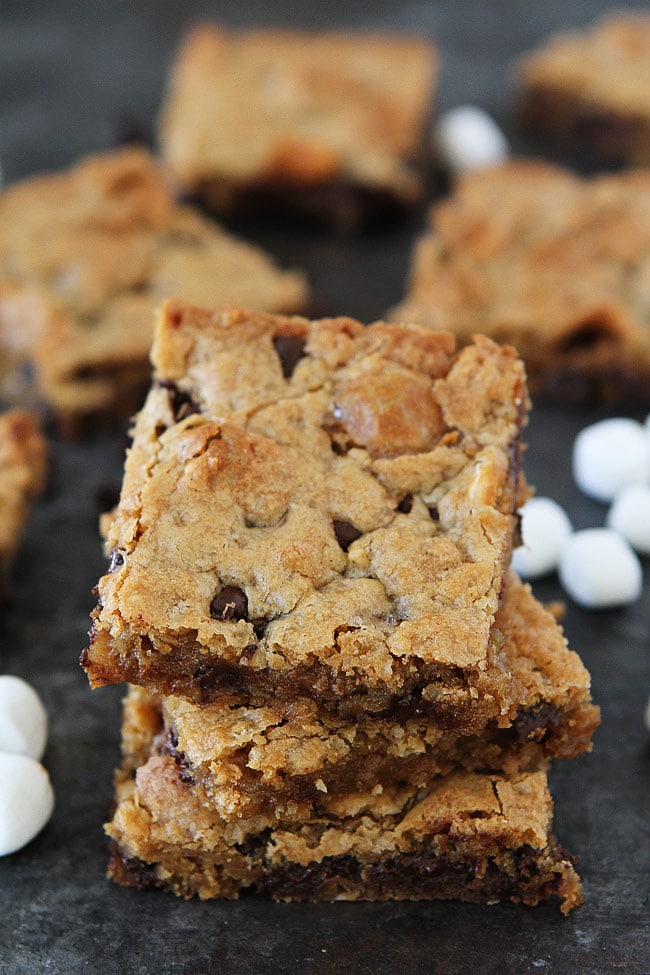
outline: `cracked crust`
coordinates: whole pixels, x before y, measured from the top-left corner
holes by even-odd
[[[191,209],[174,204],[160,169],[144,150],[128,149],[87,157],[65,172],[34,177],[8,187],[0,196],[0,351],[17,367],[26,360],[35,363],[39,392],[53,409],[63,429],[72,435],[89,423],[128,417],[141,405],[150,377],[149,355],[155,308],[170,294],[205,305],[241,299],[258,310],[293,312],[305,307],[308,289],[301,273],[280,271],[261,250],[238,240]],[[41,245],[47,235],[47,249]]]
[[[44,487],[47,459],[47,447],[36,418],[24,410],[13,410],[0,415],[0,581],[8,571],[17,549],[32,502],[36,499]]]
[[[535,51],[522,58],[518,66],[522,117],[531,129],[565,143],[570,142],[588,147],[603,157],[635,164],[650,163],[650,14],[626,11],[604,17],[587,30],[557,34]]]
[[[650,173],[641,170],[586,180],[553,165],[535,162],[515,162],[461,177],[451,198],[432,209],[429,232],[421,238],[414,249],[406,298],[389,316],[400,321],[412,321],[436,330],[452,330],[463,344],[479,329],[496,341],[513,343],[525,361],[532,395],[570,402],[629,400],[650,401],[650,305],[647,298],[650,279]]]
[[[511,551],[519,489],[520,435],[528,403],[523,368],[513,351],[480,338],[457,356],[452,338],[412,326],[376,324],[366,328],[348,318],[313,322],[225,309],[209,312],[171,301],[162,310],[153,350],[156,381],[137,420],[118,512],[109,530],[111,569],[101,580],[91,642],[82,659],[93,686],[124,680],[199,701],[289,699],[304,693],[343,713],[376,712],[423,699],[444,723],[464,725],[485,710],[495,712],[494,694],[477,695],[475,686],[495,662],[500,638],[492,631]]]
[[[122,739],[124,769],[130,771],[145,764],[152,743],[152,755],[171,755],[186,776],[223,817],[232,820],[273,812],[295,822],[308,818],[324,793],[331,795],[390,787],[397,783],[425,787],[435,775],[448,773],[455,765],[474,770],[517,771],[542,768],[549,758],[573,758],[590,748],[591,736],[599,720],[599,711],[590,702],[588,674],[576,654],[569,651],[559,626],[522,583],[512,576],[495,622],[503,636],[499,695],[500,719],[489,721],[479,734],[462,735],[436,727],[422,707],[414,714],[344,720],[319,708],[317,703],[304,696],[288,702],[270,700],[265,706],[195,705],[177,696],[160,699],[141,688],[130,687],[124,703]]]
[[[155,756],[121,783],[115,815],[105,829],[114,843],[108,873],[117,883],[140,888],[158,886],[185,897],[236,898],[243,889],[251,887],[278,900],[368,900],[457,898],[478,903],[505,900],[534,905],[551,896],[560,897],[563,914],[582,902],[580,882],[569,856],[550,835],[552,806],[544,771],[509,775],[457,771],[437,778],[424,790],[406,787],[335,796],[323,795],[308,822],[294,823],[272,813],[234,822],[221,818],[212,804],[205,801],[171,756]]]
[[[189,31],[176,57],[162,114],[160,139],[163,156],[180,189],[200,196],[218,212],[247,208],[266,210],[274,202],[284,217],[292,209],[337,224],[356,225],[372,210],[411,205],[421,197],[424,182],[421,158],[433,101],[437,61],[433,46],[423,40],[398,36],[261,30],[233,33],[213,25],[201,24]]]

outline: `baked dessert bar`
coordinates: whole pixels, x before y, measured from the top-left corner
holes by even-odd
[[[500,342],[513,343],[525,361],[531,393],[568,402],[611,401],[627,399],[650,401],[650,338],[648,293],[650,281],[650,171],[641,170],[584,180],[561,168],[544,163],[519,161],[462,176],[450,198],[431,209],[429,230],[415,246],[405,300],[388,316],[397,320],[417,322],[430,328],[454,331],[461,343],[467,343],[477,330]]]
[[[311,321],[224,308],[211,312],[173,301],[162,307],[153,348],[154,384],[134,427],[120,503],[109,531],[110,568],[100,582],[90,645],[81,658],[93,686],[126,681],[200,702],[257,703],[306,695],[342,716],[422,707],[446,726],[469,734],[498,713],[501,638],[493,626],[509,564],[520,494],[520,436],[528,404],[522,364],[513,351],[481,338],[456,355],[452,336],[416,327],[377,323],[367,328],[349,319]]]
[[[638,164],[650,163],[650,14],[639,11],[617,11],[607,15],[586,30],[558,34],[522,59],[518,67],[522,114],[525,122],[532,129],[563,142],[586,146],[606,158]]]
[[[108,874],[119,884],[140,888],[159,887],[185,897],[236,898],[243,889],[252,888],[277,900],[366,900],[455,898],[489,904],[503,899],[533,905],[553,895],[559,896],[564,914],[582,902],[580,883],[571,859],[551,836],[552,802],[543,771],[507,775],[458,770],[435,778],[426,789],[404,786],[331,796],[323,794],[309,821],[288,821],[272,813],[231,821],[221,817],[171,755],[154,755],[133,774],[129,769],[118,778],[116,811],[106,828],[113,845]]]
[[[123,756],[125,769],[134,770],[148,761],[150,744],[153,762],[161,755],[173,757],[184,775],[225,820],[272,814],[300,822],[312,815],[324,793],[330,796],[407,785],[425,788],[436,775],[445,774],[458,766],[477,771],[516,772],[538,770],[551,758],[573,758],[587,750],[600,716],[589,695],[589,676],[576,654],[569,651],[559,626],[519,580],[511,577],[495,623],[504,637],[501,664],[503,675],[499,717],[488,722],[480,734],[462,735],[434,725],[423,712],[383,719],[366,715],[350,721],[323,710],[310,698],[298,697],[291,701],[270,701],[264,706],[197,705],[177,696],[160,698],[132,685],[124,701]],[[143,752],[142,728],[149,734]]]
[[[424,190],[424,157],[438,62],[432,45],[424,40],[400,36],[265,30],[234,32],[206,23],[195,26],[185,37],[173,65],[160,123],[160,144],[163,157],[181,191],[198,196],[218,213],[247,210],[267,214],[274,206],[284,221],[292,210],[343,229],[354,228],[366,218],[414,204]]]
[[[52,408],[64,432],[75,434],[96,420],[128,417],[141,405],[150,377],[148,355],[152,338],[154,309],[166,297],[174,296],[201,303],[213,304],[237,299],[261,310],[290,312],[302,309],[307,299],[307,285],[301,273],[280,271],[262,251],[237,239],[191,209],[174,203],[160,169],[146,151],[134,148],[87,157],[65,172],[34,177],[10,186],[0,194],[0,355],[13,360],[16,368],[27,359],[35,365],[40,393]]]
[[[45,482],[47,450],[46,443],[34,416],[23,410],[13,410],[0,414],[0,588],[4,582],[16,552],[31,505],[43,488]]]

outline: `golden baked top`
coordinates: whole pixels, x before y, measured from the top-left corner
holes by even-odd
[[[199,698],[223,694],[224,668],[245,683],[262,677],[295,682],[300,671],[308,693],[344,697],[356,688],[381,687],[400,693],[407,684],[423,684],[418,666],[483,668],[510,556],[519,486],[519,438],[528,405],[523,368],[513,351],[481,338],[457,355],[452,337],[413,326],[375,324],[366,328],[351,319],[310,321],[225,308],[211,312],[169,301],[161,312],[153,348],[154,384],[135,426],[118,512],[109,530],[112,570],[99,581],[100,603],[85,664],[94,684],[126,680]],[[298,694],[299,686],[287,684],[286,693]],[[326,683],[316,688],[316,670]]]
[[[539,162],[517,161],[461,177],[451,196],[431,209],[429,230],[415,246],[405,300],[389,314],[398,321],[414,321],[431,328],[452,331],[465,343],[479,330],[497,341],[513,343],[525,360],[533,394],[539,392],[583,398],[649,394],[650,380],[650,171],[638,170],[586,180],[554,165]]]
[[[238,186],[264,183],[292,185],[299,190],[338,182],[391,189],[399,196],[408,198],[419,195],[422,177],[412,167],[422,148],[432,102],[437,63],[433,46],[425,40],[392,35],[266,30],[231,32],[215,25],[199,24],[188,33],[174,63],[161,121],[162,154],[180,188],[198,191],[206,183]]]
[[[155,308],[166,297],[176,297],[207,304],[239,300],[259,310],[294,311],[303,308],[307,294],[306,282],[300,273],[279,271],[260,250],[238,240],[193,210],[174,203],[160,168],[144,150],[128,149],[87,157],[65,172],[32,177],[8,187],[0,195],[0,349],[35,361],[42,395],[64,416],[104,409],[115,409],[128,394],[130,385],[147,374]]]

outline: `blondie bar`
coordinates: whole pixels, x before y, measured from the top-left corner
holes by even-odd
[[[116,810],[106,830],[113,843],[108,875],[119,884],[141,888],[156,886],[185,897],[235,898],[248,887],[282,901],[313,900],[457,899],[489,903],[506,900],[533,905],[553,895],[560,897],[564,914],[582,902],[580,882],[570,857],[551,837],[552,802],[543,771],[507,775],[457,770],[433,780],[426,789],[404,786],[331,796],[324,794],[307,822],[288,821],[273,813],[232,821],[222,818],[211,803],[204,799],[172,755],[154,755],[134,773],[127,771],[118,779]]]
[[[128,417],[140,406],[150,379],[148,356],[152,338],[154,308],[166,297],[174,296],[209,304],[238,299],[261,311],[300,311],[307,299],[307,285],[301,273],[280,271],[263,252],[235,238],[191,209],[174,204],[160,169],[144,150],[128,149],[86,158],[65,172],[30,178],[7,188],[0,196],[0,355],[19,366],[25,359],[35,364],[40,395],[52,408],[63,430],[74,434],[90,421]]]
[[[18,546],[31,504],[43,488],[45,480],[47,451],[46,443],[34,416],[24,410],[12,410],[0,415],[0,586],[2,586]]]
[[[160,138],[162,153],[180,190],[200,197],[217,212],[247,209],[260,213],[276,207],[284,220],[291,210],[346,229],[386,210],[410,206],[421,197],[424,186],[424,155],[438,62],[432,45],[424,40],[397,36],[267,30],[231,32],[213,24],[196,25],[183,40],[172,70],[161,119]]]
[[[525,361],[532,395],[572,402],[625,399],[650,400],[650,339],[648,290],[650,276],[650,173],[642,170],[585,180],[549,163],[519,161],[463,176],[450,198],[432,208],[429,230],[415,246],[406,298],[388,317],[454,332],[461,343],[467,343],[477,330],[500,342],[513,343]]]
[[[124,681],[201,702],[256,703],[307,695],[343,716],[422,707],[442,724],[468,733],[498,714],[501,636],[493,625],[504,585],[521,496],[520,437],[528,405],[523,366],[513,351],[481,337],[457,354],[452,337],[415,326],[375,324],[366,328],[350,319],[311,321],[223,308],[212,312],[169,301],[161,311],[153,348],[154,383],[136,423],[119,505],[109,530],[110,568],[101,580],[90,645],[81,658],[93,686]]]
[[[486,723],[480,734],[463,735],[438,727],[422,713],[381,718],[365,715],[354,721],[324,711],[310,698],[298,697],[291,701],[270,701],[264,706],[197,705],[178,697],[160,698],[132,685],[124,701],[123,740],[124,769],[134,770],[150,758],[143,750],[142,728],[153,742],[152,756],[173,756],[186,777],[225,820],[273,814],[301,822],[310,816],[324,793],[330,796],[407,784],[423,788],[436,776],[460,766],[470,770],[519,772],[542,769],[550,758],[574,758],[587,749],[599,716],[589,697],[589,676],[576,654],[569,651],[559,626],[522,583],[512,577],[495,621],[503,636],[502,673],[499,717]]]
[[[563,33],[554,36],[537,50],[524,57],[519,64],[522,115],[529,128],[563,142],[588,147],[603,157],[638,164],[650,164],[650,15],[646,12],[619,11],[602,18],[588,30]]]

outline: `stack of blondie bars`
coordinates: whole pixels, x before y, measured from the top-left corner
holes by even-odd
[[[365,327],[350,319],[309,320],[222,307],[212,312],[172,300],[162,307],[154,339],[152,387],[134,426],[119,505],[104,522],[110,564],[99,585],[90,643],[81,660],[93,687],[127,681],[122,733],[123,765],[118,773],[114,814],[107,828],[112,844],[109,872],[117,882],[138,887],[159,886],[184,896],[233,898],[248,887],[282,900],[459,898],[482,903],[506,899],[531,905],[557,894],[566,913],[582,899],[572,858],[553,840],[547,770],[550,759],[575,757],[588,749],[599,715],[589,696],[589,676],[553,617],[509,570],[519,505],[528,492],[521,471],[521,437],[528,406],[524,369],[515,352],[480,336],[458,352],[452,336],[413,325],[378,323]]]

